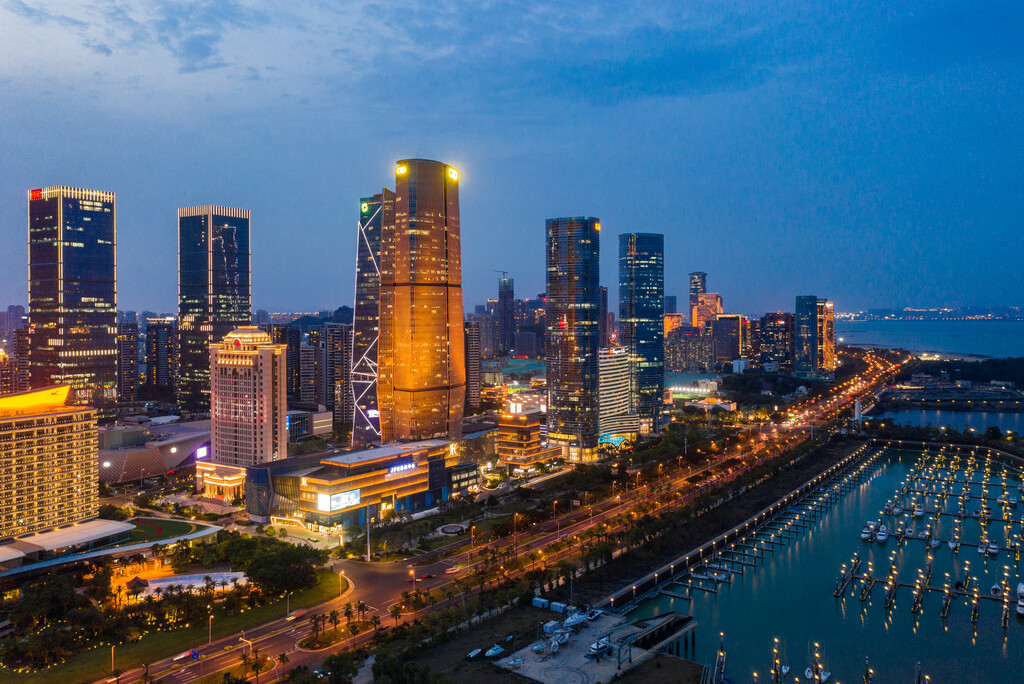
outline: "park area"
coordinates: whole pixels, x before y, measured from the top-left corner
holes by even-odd
[[[208,527],[187,521],[164,518],[144,518],[138,517],[127,520],[136,527],[131,533],[131,538],[129,542],[133,544],[160,541],[189,534]]]

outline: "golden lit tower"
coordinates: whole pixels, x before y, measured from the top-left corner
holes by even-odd
[[[465,375],[458,187],[459,171],[438,161],[410,159],[396,163],[395,224],[382,226],[381,242],[378,376],[381,443],[439,438],[460,440],[465,392]]]

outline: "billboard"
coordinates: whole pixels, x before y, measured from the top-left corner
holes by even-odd
[[[360,495],[360,489],[330,494],[318,493],[318,510],[325,512],[332,512],[359,505],[361,500]]]

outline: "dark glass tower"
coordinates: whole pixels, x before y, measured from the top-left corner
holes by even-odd
[[[818,349],[819,345],[818,330],[818,297],[814,295],[796,296],[796,308],[794,320],[794,371],[797,376],[810,378],[817,376],[818,366]]]
[[[502,357],[506,355],[515,347],[516,322],[515,317],[514,282],[513,278],[503,277],[498,280],[498,301],[497,305],[499,353]]]
[[[29,234],[29,368],[31,388],[38,389],[57,384],[69,384],[72,388],[68,401],[75,404],[109,405],[116,401],[118,378],[118,348],[116,286],[116,202],[114,193],[66,187],[49,187],[30,191],[28,196]]]
[[[195,411],[208,411],[210,406],[210,344],[221,342],[227,334],[240,327],[249,325],[251,316],[250,263],[250,210],[211,206],[179,209],[179,375],[176,386],[179,407]]]
[[[458,170],[440,162],[420,159],[399,160],[396,167],[395,224],[382,226],[378,371],[378,399],[382,442],[409,441],[435,438],[460,440],[466,387],[461,276],[461,254],[459,216]]]
[[[698,304],[699,299],[699,295],[707,292],[706,281],[707,277],[707,273],[703,272],[691,272],[689,275],[689,305],[691,309]]]
[[[548,389],[548,441],[563,447],[566,458],[573,461],[587,461],[597,459],[598,431],[599,258],[600,221],[592,217],[566,217],[546,220],[546,374]]]
[[[642,423],[642,431],[657,430],[660,426],[660,416],[663,405],[664,372],[664,238],[662,234],[640,233],[619,234],[619,318],[620,342],[630,350],[635,371],[638,412]]]
[[[363,447],[380,442],[380,422],[377,395],[381,239],[382,225],[394,226],[395,195],[385,187],[380,194],[361,199],[357,235],[356,264],[351,381],[353,405],[352,446]]]

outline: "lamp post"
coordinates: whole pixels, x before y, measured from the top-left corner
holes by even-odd
[[[212,612],[209,616],[209,637],[208,644],[212,645],[212,622],[214,615],[213,617]]]
[[[114,649],[116,648],[116,644],[112,644],[111,647],[111,672],[113,675],[115,668],[115,662]]]

